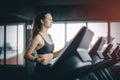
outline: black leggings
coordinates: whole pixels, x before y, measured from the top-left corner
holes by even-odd
[[[39,63],[36,63],[35,69],[34,72],[34,80],[52,80],[50,79],[52,76],[53,75],[49,72],[51,72],[50,65],[43,65]]]

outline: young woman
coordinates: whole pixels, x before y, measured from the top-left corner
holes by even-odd
[[[53,19],[52,21],[52,16],[50,12],[42,12],[42,13],[36,16],[33,22],[32,37],[32,39],[26,51],[24,56],[25,58],[36,62],[35,70],[35,74],[37,78],[43,79],[45,80],[45,79],[47,76],[48,69],[51,63],[52,63],[52,59],[58,56],[60,52],[62,49],[58,51],[54,52],[53,53],[54,47],[54,45],[50,34],[47,33],[48,29],[52,27]],[[31,54],[35,51],[36,51],[38,56],[38,57],[31,56],[33,55]]]

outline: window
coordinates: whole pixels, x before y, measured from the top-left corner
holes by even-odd
[[[25,47],[24,43],[25,39],[24,41],[25,38],[23,37],[25,36],[24,34],[25,30],[24,32],[24,26],[25,25],[21,24],[19,25],[18,26],[18,64],[23,64],[24,62],[24,57],[23,59],[24,51],[24,45]]]
[[[0,38],[1,36],[0,41],[0,64],[3,64],[3,61],[2,61],[4,58],[4,26],[0,26],[0,35],[1,33]]]
[[[108,26],[107,22],[88,22],[88,28],[94,32],[93,41],[92,39],[91,45],[93,45],[98,39],[98,38],[102,36],[103,37],[106,39],[106,45],[107,43],[107,38],[108,32],[107,34],[108,30]]]
[[[110,24],[110,28],[111,32],[110,30],[111,34],[111,40],[113,40],[113,42],[114,46],[112,47],[117,47],[115,46],[120,45],[120,22],[111,22]]]
[[[66,33],[67,41],[70,41],[77,33],[83,26],[86,26],[86,23],[78,22],[74,22],[70,23],[67,23]]]
[[[23,37],[24,37],[23,32],[24,34],[24,24],[20,24],[16,25],[12,25],[0,26],[0,33],[4,35],[0,36],[2,37],[0,40],[0,45],[2,49],[0,56],[0,60],[1,58],[0,63],[0,64],[17,65],[15,64],[19,65],[23,64],[23,54],[24,44],[23,46],[24,42]],[[5,36],[4,34],[5,32]],[[4,39],[5,37],[5,41]]]
[[[17,26],[15,25],[7,25],[6,28],[6,64],[17,64],[16,58],[17,52]]]

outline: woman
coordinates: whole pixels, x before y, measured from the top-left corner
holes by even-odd
[[[53,53],[54,47],[54,45],[50,34],[47,33],[48,29],[51,28],[53,22],[51,13],[49,12],[44,12],[35,17],[34,21],[33,22],[32,38],[32,39],[26,51],[24,56],[25,58],[30,60],[33,61],[37,62],[36,64],[35,71],[35,75],[38,75],[35,77],[42,79],[46,80],[45,79],[47,74],[45,73],[47,73],[49,69],[48,69],[51,63],[52,63],[52,59],[58,56],[60,52],[62,49],[58,51],[54,52]],[[36,51],[38,56],[38,57],[31,56],[33,55],[31,54],[35,51]]]

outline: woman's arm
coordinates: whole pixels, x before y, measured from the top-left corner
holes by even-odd
[[[39,44],[39,40],[37,38],[33,38],[35,39],[32,39],[24,55],[24,58],[29,60],[32,61],[36,61],[40,62],[44,60],[43,59],[34,57],[32,54],[35,50],[38,44]]]
[[[64,48],[60,49],[59,51],[53,52],[53,58],[56,58]]]
[[[66,42],[65,46],[61,49],[55,52],[53,52],[53,58],[56,58],[60,53],[68,44],[68,42]]]

